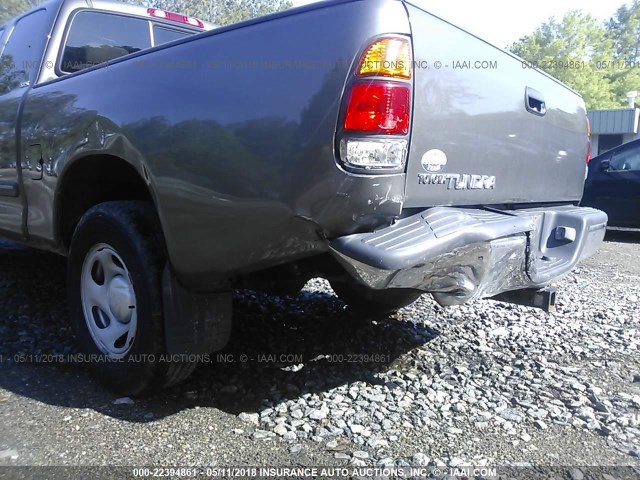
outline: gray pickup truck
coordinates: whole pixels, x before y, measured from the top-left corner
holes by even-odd
[[[596,250],[604,237],[607,216],[598,210],[580,207],[589,142],[584,102],[576,92],[501,50],[427,12],[412,0],[331,0],[220,28],[183,15],[100,0],[53,0],[0,26],[0,229],[3,237],[68,256],[68,305],[81,349],[109,388],[134,396],[184,380],[202,355],[221,349],[229,339],[233,287],[249,287],[294,294],[315,275],[327,278],[340,298],[353,307],[381,312],[399,309],[428,292],[442,305],[455,305],[481,298],[492,298],[549,308],[555,295],[547,287]]]

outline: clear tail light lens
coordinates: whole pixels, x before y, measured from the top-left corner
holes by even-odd
[[[403,167],[407,152],[407,140],[383,139],[343,139],[340,146],[342,160],[348,166],[357,168],[372,169],[398,169]]]

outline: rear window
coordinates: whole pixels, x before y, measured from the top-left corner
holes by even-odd
[[[154,41],[156,46],[162,44],[167,43],[190,36],[197,32],[190,32],[181,30],[177,30],[171,29],[156,25],[155,24],[153,28],[154,36]]]
[[[75,15],[68,33],[60,67],[61,72],[72,73],[151,47],[151,42],[148,21],[144,19],[106,13],[89,11],[82,11]]]

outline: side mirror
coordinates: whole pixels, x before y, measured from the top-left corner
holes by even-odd
[[[603,160],[600,164],[600,170],[603,172],[608,172],[610,167],[610,161],[608,160]]]

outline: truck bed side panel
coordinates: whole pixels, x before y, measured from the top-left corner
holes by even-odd
[[[367,176],[347,174],[336,165],[334,139],[345,81],[356,55],[373,36],[387,32],[409,34],[408,18],[402,2],[385,0],[333,3],[285,16],[205,33],[179,44],[152,50],[132,58],[35,88],[29,95],[24,116],[23,142],[41,142],[46,162],[43,186],[54,192],[58,181],[79,157],[104,153],[128,159],[141,172],[146,171],[158,206],[172,263],[182,278],[205,288],[198,275],[227,274],[264,267],[326,250],[323,238],[364,231],[389,223],[402,211],[405,175]],[[34,212],[35,217],[50,218],[52,212]],[[50,231],[30,231],[31,235],[50,236]]]

